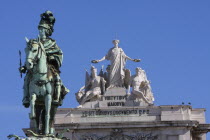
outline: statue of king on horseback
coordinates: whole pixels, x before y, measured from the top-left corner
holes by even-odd
[[[23,101],[23,105],[28,108],[30,106],[31,111],[30,116],[31,121],[34,122],[35,130],[36,128],[36,133],[40,134],[44,134],[46,135],[54,133],[53,122],[54,124],[54,117],[58,106],[62,105],[62,101],[64,97],[69,91],[63,84],[60,78],[60,72],[59,68],[61,67],[63,59],[63,54],[61,50],[56,43],[57,42],[50,37],[54,31],[53,27],[55,22],[55,19],[51,11],[47,11],[41,15],[41,19],[38,27],[39,31],[39,35],[38,39],[31,39],[29,40],[26,38],[27,45],[25,49],[26,57],[25,65],[20,67],[19,69],[21,73],[26,73],[23,89],[24,89]]]

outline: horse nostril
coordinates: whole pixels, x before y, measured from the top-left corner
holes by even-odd
[[[29,63],[29,66],[32,66],[32,63]]]

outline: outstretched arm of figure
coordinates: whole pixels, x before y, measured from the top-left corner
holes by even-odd
[[[105,60],[105,56],[99,60],[93,60],[90,62],[94,63],[97,63],[102,61]]]
[[[126,55],[126,59],[136,62],[140,62],[142,60],[140,59],[133,59],[127,56]]]

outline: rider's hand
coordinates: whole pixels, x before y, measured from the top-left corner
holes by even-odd
[[[138,59],[133,59],[134,62],[140,62],[142,60]]]
[[[27,67],[23,66],[19,68],[19,72],[21,73],[25,73],[27,69],[25,68]]]
[[[100,61],[98,60],[93,60],[90,62],[94,63],[98,63]]]

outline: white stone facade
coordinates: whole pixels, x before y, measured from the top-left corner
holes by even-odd
[[[192,109],[192,107],[188,105],[172,105],[170,106],[156,106],[122,107],[115,107],[93,108],[62,108],[58,110],[55,123],[56,131],[58,132],[66,128],[70,128],[70,132],[66,133],[64,135],[72,140],[119,140],[173,140],[206,140],[205,133],[209,131],[210,125],[205,123],[205,109]]]

